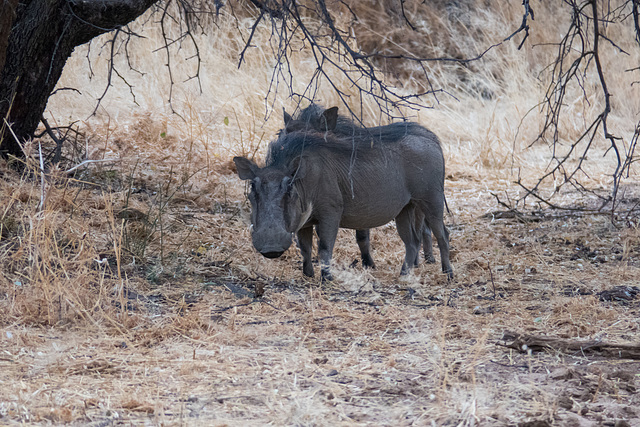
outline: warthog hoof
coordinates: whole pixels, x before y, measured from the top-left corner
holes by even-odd
[[[411,269],[404,263],[401,269],[400,276],[404,276],[409,274],[409,272]]]
[[[366,257],[362,257],[362,264],[364,268],[368,268],[375,269],[375,264],[373,260],[370,256]]]
[[[310,265],[304,265],[303,268],[303,274],[306,276],[311,278],[314,277],[314,270],[312,266]]]
[[[444,272],[447,276],[447,278],[450,282],[451,281],[454,279],[454,274],[452,269],[447,270],[443,270],[443,274]]]
[[[331,282],[334,280],[333,276],[330,271],[321,270],[321,280],[323,283],[326,282]]]

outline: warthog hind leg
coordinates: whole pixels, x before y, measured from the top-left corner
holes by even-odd
[[[450,254],[449,247],[449,232],[443,222],[432,228],[433,232],[436,237],[441,256],[442,271],[446,274],[449,280],[452,280],[454,276],[453,271],[449,258]]]
[[[405,275],[409,273],[410,269],[416,265],[420,247],[420,239],[415,226],[415,209],[413,205],[406,205],[396,218],[396,223],[398,232],[405,245],[406,255],[401,271],[401,275]]]
[[[422,232],[422,239],[423,251],[425,262],[430,264],[435,263],[435,258],[433,254],[432,232],[429,226],[425,222]]]
[[[356,240],[360,249],[363,267],[368,268],[375,268],[375,264],[371,256],[370,251],[370,230],[356,230]]]

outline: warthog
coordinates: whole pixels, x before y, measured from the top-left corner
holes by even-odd
[[[297,131],[303,131],[332,132],[340,136],[366,138],[374,142],[387,139],[391,142],[414,132],[419,136],[424,133],[425,129],[418,125],[411,123],[405,123],[369,128],[365,128],[357,125],[351,120],[338,114],[338,107],[333,107],[326,109],[320,105],[312,103],[306,108],[300,111],[295,118],[283,110],[284,122],[285,126],[280,132],[280,136]],[[356,240],[360,249],[363,267],[375,268],[375,264],[371,256],[370,245],[370,230],[356,230]],[[433,246],[430,229],[426,221],[421,232],[424,258],[427,263],[436,263],[433,254]],[[439,140],[434,136],[425,138],[425,143],[433,144],[440,149]],[[418,266],[418,257],[416,257],[415,266]],[[405,133],[398,133],[398,127]],[[444,159],[442,168],[444,172]]]
[[[443,222],[444,200],[443,186],[444,166],[441,149],[434,134],[418,125],[407,123],[400,123],[384,127],[383,133],[396,134],[395,138],[385,137],[375,141],[361,136],[347,138],[331,133],[324,134],[308,129],[284,133],[270,145],[266,166],[262,168],[244,157],[234,157],[239,177],[244,180],[251,180],[250,200],[252,207],[252,239],[254,247],[267,258],[277,258],[292,244],[292,233],[296,232],[303,259],[303,273],[311,278],[314,274],[311,258],[313,230],[314,225],[319,238],[318,251],[323,280],[331,280],[330,263],[338,227],[365,230],[383,225],[394,219],[406,250],[402,271],[406,273],[415,263],[419,251],[420,239],[419,232],[425,220],[436,237],[441,253],[442,270],[451,278],[453,274],[449,259],[448,234]],[[408,133],[407,128],[416,128]]]

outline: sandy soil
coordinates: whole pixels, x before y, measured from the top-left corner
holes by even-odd
[[[509,348],[505,332],[557,338],[561,342],[594,340],[612,344],[640,344],[640,299],[637,288],[640,244],[633,218],[616,217],[615,227],[606,215],[567,215],[560,212],[521,216],[499,213],[493,196],[479,183],[450,176],[447,189],[455,281],[447,282],[436,265],[422,265],[408,277],[398,277],[403,248],[392,224],[372,232],[376,271],[365,271],[353,262],[359,258],[352,231],[341,231],[335,254],[335,282],[326,284],[302,278],[300,256],[293,247],[279,260],[265,260],[250,247],[242,182],[224,171],[214,181],[225,188],[204,209],[177,198],[167,208],[177,237],[187,228],[197,226],[172,265],[159,270],[152,256],[140,264],[123,254],[122,272],[127,278],[121,291],[111,290],[116,312],[113,322],[61,322],[51,327],[8,322],[0,327],[0,424],[143,425],[487,425],[550,426],[640,425],[640,361],[590,350],[569,351],[558,348]],[[140,191],[129,203],[144,206],[151,197]],[[117,278],[116,262],[106,254],[111,266],[104,269],[105,276]]]

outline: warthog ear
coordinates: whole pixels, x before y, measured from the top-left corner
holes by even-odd
[[[325,110],[321,115],[321,122],[323,126],[326,126],[326,131],[334,131],[337,125],[338,113],[338,107],[332,107]]]
[[[292,119],[292,116],[289,115],[283,107],[283,113],[285,128]]]
[[[256,178],[256,173],[259,168],[255,163],[248,159],[244,157],[234,157],[233,160],[236,166],[239,177],[243,180],[252,180]]]

